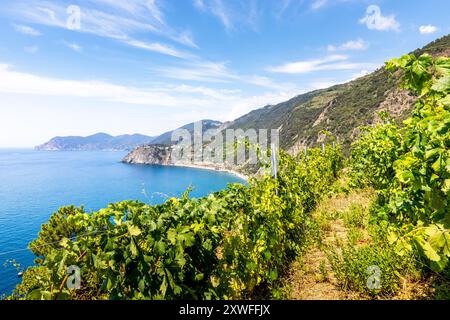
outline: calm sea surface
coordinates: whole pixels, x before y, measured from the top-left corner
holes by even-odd
[[[9,264],[3,266],[6,261],[14,259],[24,267],[32,265],[34,257],[30,251],[26,249],[28,243],[36,237],[42,223],[46,222],[52,213],[62,206],[69,205],[84,205],[86,210],[97,210],[113,202],[134,199],[153,204],[164,202],[167,196],[180,196],[191,184],[194,189],[190,196],[200,197],[227,187],[227,183],[242,182],[239,178],[229,174],[198,169],[155,166],[129,165],[120,163],[120,159],[124,156],[125,152],[45,152],[29,150],[7,149],[0,149],[0,294],[9,294],[20,280],[17,275],[17,270]]]

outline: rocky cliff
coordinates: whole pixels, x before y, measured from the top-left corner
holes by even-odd
[[[202,161],[174,161],[171,156],[173,149],[177,146],[157,145],[147,145],[135,149],[122,159],[123,163],[133,164],[154,165],[162,165],[166,166],[169,165],[194,168],[204,169],[227,172],[237,176],[244,180],[248,180],[247,172],[244,167],[239,167],[227,164],[228,163],[221,163]]]
[[[165,145],[148,145],[139,147],[130,152],[127,156],[123,158],[122,162],[132,164],[150,164],[165,165],[169,165],[173,164],[171,158],[172,147]]]

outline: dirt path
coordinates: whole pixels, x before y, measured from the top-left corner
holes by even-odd
[[[359,299],[361,298],[357,293],[347,292],[340,289],[324,251],[325,246],[336,244],[337,239],[345,241],[346,237],[346,230],[343,220],[339,217],[339,213],[344,212],[353,204],[362,203],[369,203],[370,195],[367,191],[348,195],[341,195],[322,201],[313,214],[321,227],[321,234],[322,244],[316,244],[300,259],[292,263],[288,280],[290,289],[289,299],[298,300],[338,300]]]
[[[296,261],[291,264],[289,273],[286,280],[286,284],[289,299],[296,300],[344,300],[367,299],[370,297],[365,297],[355,292],[341,290],[325,253],[326,248],[331,246],[338,247],[337,242],[345,243],[347,240],[347,229],[343,219],[350,211],[351,206],[357,205],[362,207],[366,211],[373,198],[373,192],[367,190],[365,191],[354,191],[347,195],[341,194],[328,199],[322,200],[312,215],[319,226],[321,231],[320,238],[322,243],[316,243],[301,257]],[[430,278],[417,280],[409,279],[403,279],[402,287],[396,295],[389,299],[408,300],[426,299],[432,296],[433,290],[431,284],[434,278]],[[364,240],[357,243],[364,243],[367,241]]]

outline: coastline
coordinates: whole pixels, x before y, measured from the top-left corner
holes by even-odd
[[[218,172],[225,172],[248,182],[249,178],[246,174],[239,172],[236,167],[231,166],[224,163],[218,163],[206,161],[193,161],[193,159],[185,159],[177,161],[172,159],[172,146],[162,145],[148,145],[137,148],[132,151],[122,159],[123,163],[133,164],[152,165],[172,166],[179,167],[193,168],[213,171]]]
[[[182,167],[200,169],[218,172],[225,172],[233,175],[247,182],[249,181],[249,176],[234,170],[225,168],[217,167],[212,164],[207,164],[181,163],[171,163],[173,164],[169,164],[166,166]]]

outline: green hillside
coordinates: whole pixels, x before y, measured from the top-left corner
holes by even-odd
[[[300,95],[288,101],[272,106],[268,106],[251,112],[235,120],[229,127],[246,129],[251,128],[280,128],[280,141],[281,147],[294,153],[299,150],[305,145],[312,146],[323,140],[319,133],[323,130],[327,130],[338,136],[341,143],[346,147],[356,138],[359,126],[370,124],[377,120],[377,112],[384,110],[390,112],[396,119],[403,119],[408,116],[415,100],[411,94],[397,89],[399,75],[392,75],[382,67],[370,74],[347,83]],[[414,52],[414,54],[419,55],[425,52],[435,55],[449,55],[450,49],[450,35],[447,35]]]

